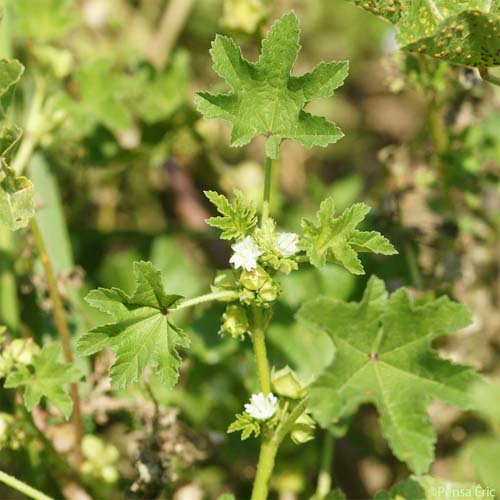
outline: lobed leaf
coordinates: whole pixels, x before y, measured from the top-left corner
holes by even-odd
[[[71,398],[64,389],[65,384],[76,382],[82,378],[83,374],[77,367],[67,363],[60,363],[58,360],[61,350],[59,344],[48,344],[33,359],[33,372],[30,371],[28,367],[22,366],[15,372],[11,373],[7,378],[5,384],[5,388],[15,388],[21,386],[25,386],[23,396],[24,405],[29,412],[39,403],[42,397],[46,397],[49,401],[61,411],[67,420],[71,414],[73,403]]]
[[[223,94],[198,93],[195,99],[195,103],[199,111],[208,119],[224,119],[232,124],[231,146],[243,146],[260,134],[268,137],[265,148],[267,157],[274,159],[278,158],[280,143],[286,139],[293,140],[307,147],[318,146],[326,146],[339,140],[343,135],[339,128],[325,118],[311,115],[303,110],[306,104],[314,99],[330,96],[343,82],[348,72],[348,62],[322,63],[311,72],[299,77],[290,76],[300,49],[299,39],[300,35],[299,20],[293,11],[277,20],[262,43],[261,52],[258,62],[252,63],[246,60],[232,39],[218,35],[212,45],[211,53],[214,71],[229,84],[231,92]]]
[[[242,239],[257,225],[257,220],[255,204],[246,202],[243,195],[240,190],[234,190],[234,199],[232,203],[223,195],[213,191],[205,191],[204,194],[217,209],[221,216],[216,217],[212,217],[206,220],[207,224],[222,230],[221,239]]]
[[[479,378],[471,368],[453,364],[439,357],[430,344],[435,339],[470,324],[470,314],[465,307],[444,297],[418,304],[412,303],[406,291],[401,288],[389,297],[382,281],[374,276],[369,281],[361,301],[348,303],[326,297],[320,297],[305,303],[299,311],[298,318],[304,325],[328,333],[336,347],[336,355],[333,361],[310,387],[310,408],[314,417],[325,427],[337,419],[350,415],[363,403],[372,402],[379,412],[382,429],[395,455],[417,473],[426,472],[433,459],[435,432],[428,419],[426,409],[433,397],[465,409],[471,405],[469,386]]]
[[[374,231],[366,232],[355,229],[364,219],[370,210],[366,204],[360,203],[354,205],[344,211],[341,216],[335,218],[335,205],[332,198],[328,198],[322,202],[314,220],[302,219],[303,234],[302,247],[306,252],[312,264],[317,267],[323,266],[329,261],[337,262],[342,265],[353,274],[364,274],[364,269],[357,255],[358,252],[369,252],[390,255],[397,253],[392,244],[379,233]]]
[[[151,365],[162,383],[171,388],[177,382],[180,358],[176,348],[189,346],[189,339],[185,333],[174,325],[169,319],[169,310],[183,297],[167,294],[164,289],[161,274],[150,262],[134,262],[134,271],[136,283],[134,292],[130,295],[117,288],[92,290],[85,299],[90,305],[113,317],[114,322],[96,327],[81,337],[78,343],[78,351],[85,355],[91,355],[108,346],[116,353],[116,360],[111,369],[111,376],[113,387],[122,388],[138,381],[146,366]]]

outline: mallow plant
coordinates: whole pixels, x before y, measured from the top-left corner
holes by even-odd
[[[331,96],[348,76],[348,61],[321,62],[311,71],[300,76],[291,75],[300,49],[300,26],[295,12],[289,12],[276,21],[263,40],[257,62],[248,61],[231,38],[217,35],[211,49],[214,71],[227,83],[228,91],[218,94],[199,92],[195,99],[196,108],[207,119],[220,119],[231,123],[231,146],[244,146],[258,136],[264,136],[265,172],[262,201],[259,207],[237,190],[229,197],[211,190],[204,193],[218,214],[205,222],[220,231],[220,238],[230,243],[232,252],[227,269],[218,272],[208,293],[190,299],[164,287],[161,272],[149,262],[141,261],[134,263],[135,287],[131,294],[117,288],[92,290],[85,300],[106,315],[108,320],[79,337],[77,351],[88,357],[108,347],[116,354],[110,373],[112,388],[119,390],[152,376],[168,389],[178,382],[182,355],[189,355],[190,337],[177,324],[176,315],[187,308],[214,302],[225,304],[218,334],[252,343],[259,384],[231,423],[227,421],[227,431],[241,433],[241,439],[259,439],[260,447],[251,500],[266,500],[279,448],[285,439],[290,439],[298,446],[314,438],[317,425],[329,431],[341,420],[353,415],[363,403],[372,403],[378,410],[381,428],[395,456],[417,474],[396,491],[382,494],[381,498],[393,498],[402,491],[422,492],[435,479],[425,475],[433,461],[436,435],[426,411],[433,398],[466,409],[471,405],[469,387],[480,378],[472,369],[441,358],[433,347],[433,341],[467,326],[472,321],[466,307],[445,297],[424,296],[414,299],[404,288],[389,293],[383,281],[372,275],[361,298],[358,302],[347,302],[326,296],[311,297],[301,305],[296,318],[305,328],[326,333],[335,347],[333,361],[313,380],[302,380],[289,366],[270,366],[266,345],[266,332],[273,319],[273,309],[282,291],[282,278],[304,266],[322,267],[331,262],[358,276],[365,273],[360,253],[372,253],[390,257],[398,252],[380,232],[364,230],[364,221],[371,208],[359,202],[339,213],[332,198],[324,199],[314,217],[302,219],[299,234],[281,227],[271,212],[272,170],[288,167],[280,162],[280,144],[288,139],[308,148],[333,144],[344,136],[338,126],[323,117],[305,111],[310,101]],[[66,363],[58,362],[59,348],[55,343],[42,348],[25,342],[19,354],[1,358],[6,387],[22,389],[25,407],[30,411],[44,396],[68,418],[73,410],[73,420],[82,432],[77,384],[84,374],[73,365],[67,327],[50,266],[35,222],[30,223],[48,276]],[[34,211],[29,180],[10,169],[7,141],[15,142],[16,129],[4,129],[0,208],[14,230],[27,224]],[[318,483],[317,498],[342,498],[342,492],[333,489],[330,477]],[[9,70],[18,80],[23,72],[13,62]],[[71,398],[63,388],[66,382],[72,383]]]

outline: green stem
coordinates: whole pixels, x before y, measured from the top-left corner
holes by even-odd
[[[14,489],[19,492],[33,499],[38,500],[54,500],[53,498],[46,495],[42,492],[32,487],[12,476],[0,470],[0,481]]]
[[[42,265],[44,269],[50,297],[52,301],[54,314],[54,322],[62,344],[65,359],[67,363],[73,364],[74,360],[72,350],[69,330],[65,315],[63,303],[60,295],[56,278],[51,262],[49,258],[43,237],[35,217],[30,220],[30,227],[32,232]],[[73,402],[73,415],[72,420],[75,433],[75,455],[78,468],[81,461],[81,443],[84,434],[83,421],[81,410],[79,393],[77,384],[74,383],[70,385],[70,391]]]
[[[286,436],[291,430],[295,422],[305,410],[306,406],[306,400],[304,399],[297,404],[285,421],[281,423],[273,434],[269,437],[264,437],[261,446],[255,479],[252,492],[251,500],[266,500],[268,496],[269,486],[269,482],[274,468],[276,456],[281,443]]]
[[[26,167],[40,139],[40,128],[43,124],[42,113],[43,102],[45,98],[45,82],[38,77],[35,81],[35,91],[32,103],[28,115],[22,140],[16,155],[12,162],[11,166],[17,175],[20,175]]]
[[[272,177],[272,167],[273,163],[272,159],[266,157],[265,170],[265,179],[263,200],[262,211],[261,224],[263,225],[269,216],[270,208],[271,185]]]
[[[268,363],[264,332],[265,324],[261,308],[255,308],[253,314],[254,322],[252,332],[252,339],[254,352],[255,356],[260,387],[262,393],[267,396],[271,392],[269,363]]]
[[[252,492],[251,500],[266,500],[268,496],[269,486],[269,482],[274,468],[276,455],[278,450],[278,445],[272,441],[263,441],[261,445],[258,464]]]
[[[171,309],[171,312],[182,309],[198,305],[204,303],[214,301],[220,301],[229,302],[238,299],[239,295],[237,292],[231,291],[220,291],[222,292],[217,292],[205,294],[191,299],[186,300],[182,302],[177,306]]]
[[[334,449],[334,437],[327,429],[324,434],[323,449],[320,470],[318,476],[316,494],[313,500],[323,500],[331,490],[332,486],[332,475],[331,471],[333,463]]]
[[[500,86],[500,78],[490,74],[488,68],[481,68],[479,69],[480,75],[483,81],[488,82],[494,85],[499,86]]]

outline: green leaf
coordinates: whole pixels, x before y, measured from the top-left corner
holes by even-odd
[[[13,231],[25,227],[34,214],[34,190],[33,185],[29,179],[23,176],[17,177],[12,169],[4,165],[3,169],[4,175],[0,169],[0,223],[5,225]]]
[[[55,406],[61,411],[66,419],[71,415],[73,404],[71,398],[63,388],[66,384],[77,382],[84,375],[77,367],[70,364],[57,362],[61,351],[59,344],[49,344],[42,349],[39,354],[34,356],[32,371],[27,366],[21,366],[19,370],[9,375],[6,380],[5,385],[6,388],[14,388],[25,385],[23,396],[24,403],[28,411],[29,411],[40,402],[41,398],[45,397]]]
[[[414,51],[453,63],[462,65],[486,68],[500,65],[500,19],[498,15],[500,11],[494,14],[483,13],[479,11],[467,11],[455,16],[450,17],[441,23],[433,35],[422,38],[416,42],[407,44],[403,50]]]
[[[236,500],[235,496],[231,494],[224,494],[217,499],[219,500]]]
[[[189,60],[188,53],[183,51],[175,52],[171,61],[167,67],[161,70],[149,66],[142,69],[136,82],[138,89],[138,98],[134,105],[138,115],[143,118],[146,123],[151,124],[159,121],[168,119],[186,100],[186,93],[190,75],[189,70]]]
[[[398,483],[388,491],[380,491],[375,494],[374,500],[426,500],[426,496],[425,491],[417,481],[410,479]]]
[[[0,59],[0,118],[4,117],[12,96],[13,90],[15,86],[19,81],[24,72],[24,66],[18,61],[14,59],[12,60]]]
[[[281,17],[273,26],[262,43],[261,54],[257,62],[252,63],[243,58],[241,52],[232,39],[218,35],[212,45],[211,53],[214,64],[214,71],[225,80],[231,88],[231,92],[223,94],[198,93],[195,100],[198,109],[207,119],[224,119],[232,124],[231,146],[243,146],[260,134],[268,137],[266,144],[266,155],[273,159],[278,158],[280,144],[285,139],[291,139],[307,147],[318,146],[326,146],[339,140],[343,135],[338,127],[323,117],[315,116],[303,111],[306,104],[315,99],[332,95],[335,89],[341,86],[348,73],[348,65],[346,61],[320,64],[310,72],[300,77],[290,76],[300,48],[299,41],[300,35],[299,20],[293,11]]]
[[[311,328],[326,332],[336,345],[336,354],[332,363],[310,387],[310,407],[313,415],[321,425],[326,426],[335,420],[353,414],[362,403],[372,402],[379,412],[382,429],[395,455],[418,473],[426,472],[433,459],[436,434],[428,419],[426,409],[433,397],[466,409],[471,405],[469,385],[480,379],[471,368],[453,364],[439,357],[432,347],[433,340],[470,324],[470,314],[465,307],[444,297],[431,301],[412,303],[406,291],[401,288],[389,298],[383,282],[373,276],[369,281],[361,302],[348,303],[323,296],[308,302],[299,310],[298,319]]]
[[[328,493],[324,499],[325,500],[346,500],[346,497],[342,490],[337,488],[338,489],[333,490],[329,493]]]
[[[61,37],[65,35],[69,29],[76,25],[77,19],[69,13],[73,0],[31,0],[8,0],[8,2],[14,9],[17,23],[16,27],[18,32],[25,36],[38,41],[46,41]]]
[[[498,472],[498,465],[500,462],[500,438],[489,435],[485,435],[471,439],[466,445],[465,451],[469,454],[471,462],[481,483],[493,489],[498,492],[500,491],[500,478]]]
[[[254,228],[257,223],[256,209],[254,203],[246,201],[241,191],[235,189],[234,194],[234,199],[232,203],[223,195],[213,191],[205,191],[204,194],[217,209],[222,216],[212,217],[206,220],[206,223],[211,226],[222,230],[221,239],[242,239]]]
[[[500,5],[497,1],[485,0],[347,0],[387,20],[396,26],[398,41],[404,50],[417,52],[450,62],[469,66],[484,67],[500,65],[500,38],[499,34],[500,24]]]
[[[12,155],[12,153],[20,139],[22,135],[22,130],[15,125],[10,126],[4,123],[0,132],[0,156],[4,161],[4,163],[8,161]]]
[[[391,243],[379,233],[374,231],[366,232],[355,229],[364,219],[370,210],[368,206],[362,203],[356,204],[344,211],[340,217],[335,217],[335,206],[333,198],[326,198],[321,204],[315,220],[302,219],[303,237],[301,245],[306,252],[312,264],[317,267],[324,266],[328,260],[342,265],[353,274],[364,274],[364,269],[357,255],[358,252],[369,252],[387,255],[392,255],[397,253]]]
[[[81,337],[78,343],[78,351],[85,355],[91,355],[108,346],[116,353],[116,360],[111,369],[112,385],[117,388],[125,388],[130,384],[138,381],[147,364],[152,366],[161,383],[171,388],[177,383],[180,360],[176,347],[189,347],[189,337],[169,320],[169,308],[173,307],[182,297],[178,295],[169,295],[164,290],[161,274],[150,262],[134,262],[134,272],[137,286],[130,296],[118,288],[92,290],[85,299],[90,305],[113,317],[114,322],[97,327]]]
[[[112,130],[126,130],[132,126],[132,117],[129,109],[123,100],[129,94],[131,83],[130,79],[114,70],[112,61],[107,59],[96,59],[78,70],[75,76],[80,92],[81,101],[80,108],[94,121]]]
[[[236,414],[236,419],[228,428],[227,432],[229,433],[241,431],[241,440],[245,440],[249,438],[253,433],[256,438],[260,435],[260,426],[258,422],[246,413]]]

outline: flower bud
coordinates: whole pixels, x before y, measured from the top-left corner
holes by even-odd
[[[291,432],[290,436],[295,444],[303,444],[313,439],[314,439],[314,435],[315,423],[313,419],[305,411],[297,420],[294,425]]]
[[[25,340],[23,339],[16,339],[11,342],[6,350],[9,354],[13,362],[23,365],[28,365],[32,363],[33,356],[37,354],[40,350],[39,346],[30,339]]]
[[[259,291],[259,297],[265,302],[273,302],[278,297],[280,289],[278,285],[270,278],[265,281],[263,285]]]
[[[278,371],[272,373],[271,380],[272,378],[272,384],[275,390],[278,395],[294,399],[299,399],[304,397],[306,390],[302,386],[299,380],[293,370],[286,366],[286,367]]]
[[[238,305],[232,304],[227,306],[226,310],[223,316],[223,330],[228,333],[233,337],[240,337],[244,335],[249,329],[249,325],[247,315],[244,307]]]
[[[244,287],[249,290],[256,291],[260,290],[264,284],[270,277],[268,273],[262,268],[259,266],[249,271],[243,271],[240,278],[240,284]]]

